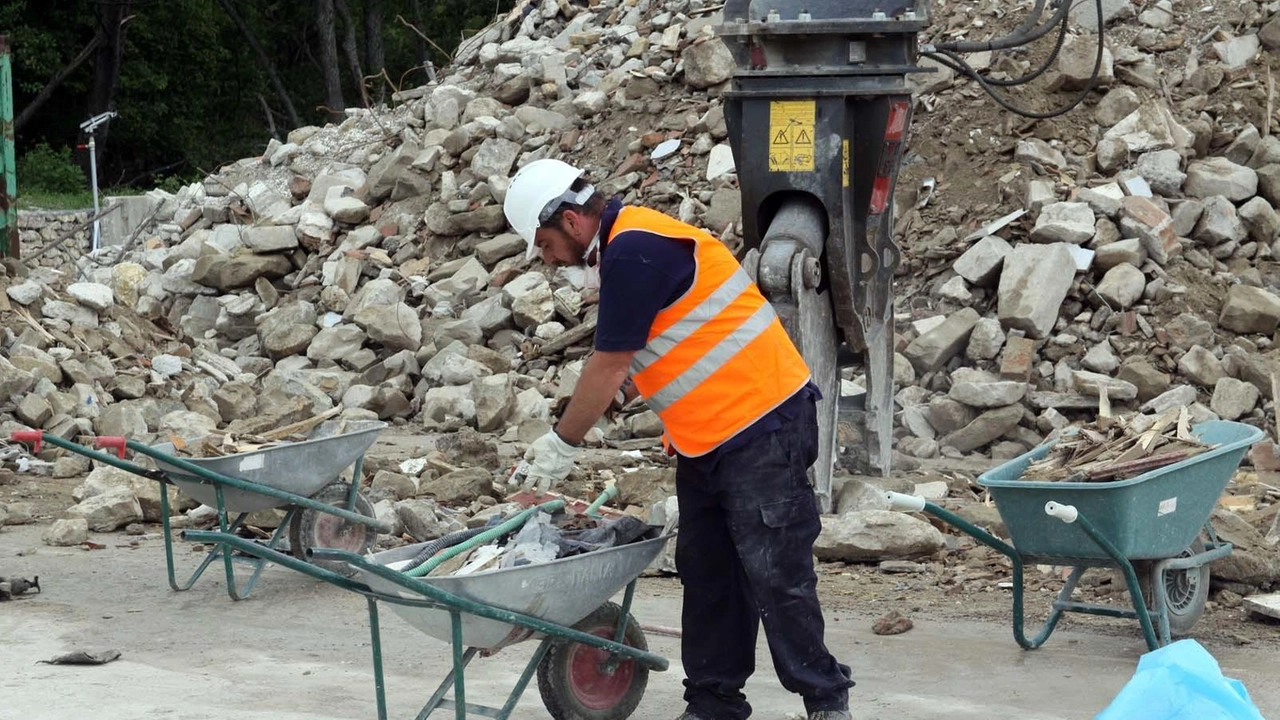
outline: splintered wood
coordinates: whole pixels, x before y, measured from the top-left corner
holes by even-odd
[[[173,444],[177,453],[186,457],[199,458],[219,457],[267,449],[294,442],[306,440],[311,432],[321,423],[333,417],[342,411],[343,406],[339,405],[334,408],[299,422],[288,425],[258,435],[248,434],[233,435],[220,432],[215,432],[193,441],[188,442],[173,434],[169,434],[169,439]],[[333,435],[343,434],[346,427],[346,421],[341,421]]]
[[[1176,463],[1212,449],[1217,446],[1203,444],[1190,434],[1190,415],[1185,407],[1171,409],[1162,415],[1146,430],[1138,432],[1123,422],[1104,413],[1096,423],[1079,427],[1076,434],[1064,436],[1053,447],[1046,457],[1029,465],[1020,479],[1041,482],[1096,482],[1124,480]]]

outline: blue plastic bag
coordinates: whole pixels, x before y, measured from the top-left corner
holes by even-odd
[[[1201,645],[1187,638],[1141,656],[1134,675],[1109,706],[1096,716],[1093,720],[1265,720],[1239,681],[1223,676],[1216,660]]]

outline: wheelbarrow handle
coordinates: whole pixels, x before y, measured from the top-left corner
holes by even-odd
[[[891,510],[903,512],[920,512],[925,509],[926,501],[923,497],[899,493],[892,491],[885,491],[885,498],[888,502]]]
[[[1052,501],[1048,501],[1045,506],[1045,513],[1050,516],[1058,519],[1068,524],[1074,523],[1078,517],[1078,511],[1073,505],[1063,505]]]
[[[11,441],[31,445],[33,453],[40,453],[43,443],[43,430],[36,430],[24,430],[12,432],[10,436]]]

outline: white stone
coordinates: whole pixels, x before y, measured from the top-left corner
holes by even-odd
[[[1093,211],[1086,202],[1060,202],[1047,205],[1042,210],[1031,233],[1031,238],[1037,242],[1048,243],[1061,243],[1081,244],[1091,239],[1095,231],[1095,219]]]
[[[76,282],[67,287],[67,291],[77,302],[92,309],[99,311],[108,309],[114,305],[114,293],[109,286],[97,283],[83,282]]]
[[[709,155],[706,176],[707,181],[711,181],[736,171],[736,166],[731,147],[726,143],[722,143],[712,148]]]

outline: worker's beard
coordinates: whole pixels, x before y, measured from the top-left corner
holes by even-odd
[[[562,267],[561,271],[566,279],[579,290],[590,291],[597,291],[600,287],[599,250],[600,242],[598,230],[582,255],[582,265]]]

